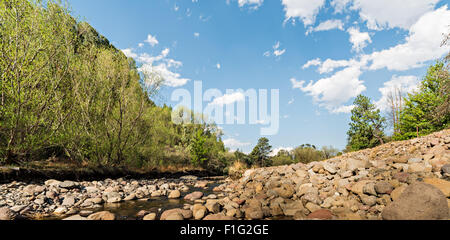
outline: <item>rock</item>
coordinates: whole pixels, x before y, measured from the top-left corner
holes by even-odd
[[[425,172],[427,169],[425,165],[426,164],[420,163],[411,163],[413,164],[409,164],[408,171],[408,172],[413,173],[421,172]]]
[[[350,191],[351,191],[356,194],[360,195],[364,193],[364,188],[367,184],[373,182],[369,180],[362,180],[357,182],[351,186]]]
[[[391,192],[391,194],[390,195],[393,201],[396,201],[401,195],[406,188],[406,186],[401,186],[396,188]]]
[[[45,184],[47,186],[59,186],[61,183],[62,182],[57,180],[52,179],[45,181],[44,185]]]
[[[323,168],[331,174],[335,174],[337,173],[337,169],[336,171],[335,167],[328,163],[324,163],[326,164],[323,164]]]
[[[164,211],[161,215],[160,220],[166,220],[166,218],[174,213],[178,213],[182,215],[184,219],[189,219],[193,217],[193,214],[191,210],[186,210],[178,208],[174,208],[176,209],[172,209]]]
[[[173,212],[175,213],[172,213],[165,218],[164,220],[174,220],[178,221],[180,220],[184,220],[184,218],[182,214],[177,212]]]
[[[308,209],[310,212],[314,212],[321,209],[321,207],[313,203],[309,202],[305,205],[306,209]]]
[[[146,215],[142,218],[144,219],[142,220],[151,221],[156,219],[156,213],[150,213]]]
[[[207,202],[205,206],[208,210],[208,211],[213,213],[216,214],[220,212],[220,205],[216,202]]]
[[[346,160],[346,170],[350,171],[354,171],[358,169],[359,168],[366,168],[367,166],[367,162],[360,160],[358,160],[350,158]]]
[[[383,181],[381,182],[377,182],[374,187],[376,192],[380,194],[390,194],[392,192],[393,188],[393,186],[388,182]]]
[[[75,221],[74,220],[80,221],[89,220],[88,218],[78,215],[75,215],[62,219],[65,220]]]
[[[194,214],[194,218],[195,220],[199,220],[203,219],[206,214],[206,210],[204,209],[199,209],[196,211],[194,211],[193,216]]]
[[[124,198],[124,201],[131,201],[136,199],[136,195],[133,193]]]
[[[311,202],[318,205],[322,204],[322,200],[320,199],[319,195],[318,195],[315,193],[309,192],[311,193],[307,193],[302,197],[302,201],[303,200],[307,202]]]
[[[91,220],[115,220],[116,216],[112,213],[108,211],[102,211],[100,212],[94,213],[88,216],[88,219]]]
[[[75,182],[71,181],[63,181],[65,182],[60,182],[59,185],[60,188],[70,189],[74,188],[78,186]]]
[[[293,186],[288,184],[282,184],[281,187],[277,188],[274,189],[274,190],[278,195],[279,196],[283,198],[291,198],[295,192],[295,190]]]
[[[207,216],[202,220],[235,220],[235,218],[230,216],[226,216],[222,214],[211,214]]]
[[[83,217],[87,217],[92,214],[93,214],[93,211],[87,210],[83,210],[79,212],[79,215]]]
[[[173,190],[175,191],[171,191],[168,197],[170,199],[175,199],[180,198],[181,194],[179,190]]]
[[[447,200],[443,193],[437,188],[429,184],[418,182],[420,183],[414,183],[408,186],[397,200],[393,202],[383,209],[381,217],[386,220],[433,220],[448,219],[449,211]]]
[[[53,213],[58,215],[63,214],[68,211],[66,207],[59,207],[55,209]]]
[[[321,209],[314,212],[307,216],[309,217],[306,218],[311,219],[315,219],[328,220],[332,219],[333,215],[330,210],[325,209]]]
[[[377,198],[374,196],[361,195],[360,198],[363,204],[367,205],[368,206],[374,206],[377,202]]]
[[[1,207],[3,208],[0,208],[0,220],[14,220],[14,215],[13,210],[12,212],[9,208],[5,207]]]
[[[434,178],[427,178],[423,180],[425,183],[430,184],[434,186],[439,189],[439,190],[443,192],[443,193],[446,197],[450,197],[450,182],[442,179]]]
[[[63,201],[62,206],[70,207],[74,205],[75,203],[75,198],[72,196],[66,196]]]
[[[261,208],[257,207],[250,207],[246,209],[245,210],[245,217],[248,219],[255,220],[262,219],[264,216],[264,214]]]
[[[195,185],[194,187],[201,188],[206,188],[208,184],[208,181],[198,181]]]
[[[419,158],[415,157],[417,158],[410,158],[408,161],[409,164],[414,163],[418,163],[422,162],[422,158]]]
[[[122,201],[122,198],[120,193],[116,192],[108,192],[107,195],[107,203],[117,203]]]
[[[307,211],[304,207],[301,201],[295,201],[290,203],[284,204],[280,204],[281,207],[283,211],[284,215],[289,216],[293,216],[297,213],[296,212],[300,211],[303,213],[307,212]]]
[[[443,165],[441,169],[442,173],[445,173],[450,174],[450,164],[446,164],[444,165]]]
[[[363,188],[363,193],[376,196],[377,194],[376,190],[375,189],[375,183],[369,182],[371,183],[367,183]]]
[[[147,215],[151,213],[150,211],[144,210],[140,210],[136,215],[136,217],[141,218],[142,218]]]
[[[408,173],[404,172],[400,172],[393,175],[394,179],[396,179],[400,182],[406,183],[407,182],[410,175]]]
[[[191,193],[185,196],[184,199],[184,200],[193,201],[199,199],[203,197],[203,193],[198,191]]]

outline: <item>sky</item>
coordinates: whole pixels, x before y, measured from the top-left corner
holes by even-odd
[[[340,149],[345,148],[353,100],[360,94],[370,97],[383,114],[387,114],[387,96],[393,88],[400,87],[406,92],[412,92],[426,73],[427,67],[450,51],[449,46],[441,46],[444,34],[450,32],[450,11],[448,1],[432,0],[217,0],[68,0],[75,17],[88,22],[128,56],[134,58],[141,71],[152,70],[164,77],[165,83],[156,100],[158,104],[177,105],[171,96],[178,89],[185,89],[193,94],[195,81],[201,81],[203,90],[217,89],[226,94],[226,89],[266,89],[269,93],[273,89],[279,90],[279,127],[277,133],[267,137],[275,150],[290,149],[305,143],[313,144],[318,147],[331,145]],[[224,131],[223,142],[232,150],[238,149],[249,153],[262,135],[260,129],[267,123],[247,124],[219,124]],[[215,100],[223,105],[236,103],[244,99],[238,94],[230,94]]]

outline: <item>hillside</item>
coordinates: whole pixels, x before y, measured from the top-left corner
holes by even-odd
[[[253,219],[286,217],[297,219],[313,218],[328,219],[449,219],[450,198],[450,129],[420,138],[406,141],[388,143],[374,148],[350,153],[321,162],[314,162],[306,165],[299,163],[294,165],[247,170],[240,179],[235,181],[231,180],[219,188],[229,193],[229,199],[246,200],[241,209],[246,218]]]

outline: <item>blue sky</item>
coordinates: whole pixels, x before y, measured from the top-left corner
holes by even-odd
[[[94,0],[69,0],[74,15],[88,22],[128,56],[133,57],[143,69],[150,65],[166,79],[166,85],[162,90],[158,102],[174,106],[176,102],[170,101],[171,92],[181,87],[193,92],[194,81],[202,81],[203,89],[216,88],[225,93],[225,89],[280,89],[280,126],[278,134],[268,137],[274,149],[291,148],[307,142],[319,146],[332,145],[343,150],[345,146],[352,101],[360,93],[370,97],[385,114],[386,110],[386,96],[393,87],[401,87],[405,93],[413,91],[426,71],[427,67],[450,50],[448,46],[441,47],[442,34],[450,31],[450,12],[447,1],[431,0],[203,0]],[[223,140],[230,149],[239,148],[249,153],[260,136],[260,125],[221,125],[225,133]]]

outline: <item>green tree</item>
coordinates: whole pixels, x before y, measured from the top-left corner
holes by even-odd
[[[324,159],[324,155],[322,151],[318,150],[317,150],[315,146],[310,144],[302,144],[302,145],[298,147],[293,150],[293,154],[295,159],[295,162],[298,162],[306,164],[315,161],[319,161]]]
[[[192,141],[191,146],[191,161],[193,165],[198,166],[205,166],[209,157],[207,155],[208,151],[206,147],[206,139],[203,135],[203,131],[198,129]]]
[[[269,155],[270,154],[272,150],[272,146],[269,145],[269,140],[264,137],[259,139],[257,144],[254,148],[250,154],[250,158],[252,159],[252,163],[250,164],[254,164],[263,167],[270,166],[271,164],[270,158]]]
[[[401,113],[400,120],[400,133],[394,136],[395,139],[408,139],[416,137],[417,135],[422,136],[445,128],[449,126],[450,119],[449,98],[449,79],[448,68],[444,66],[444,62],[438,61],[436,64],[429,67],[426,75],[420,84],[419,90],[413,93],[408,94],[408,96],[405,100],[405,105]]]
[[[347,149],[350,151],[355,151],[367,148],[371,148],[384,143],[384,132],[385,119],[380,114],[380,110],[376,109],[376,105],[372,104],[369,98],[360,94],[354,101],[354,107],[351,112],[352,113],[349,132],[347,132],[348,136],[348,144]]]

